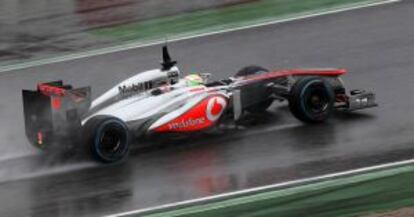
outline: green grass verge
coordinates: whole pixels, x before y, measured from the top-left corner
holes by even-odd
[[[219,217],[265,217],[269,216],[286,217],[310,216],[315,217],[343,217],[360,216],[364,214],[395,209],[414,205],[414,166],[407,166],[399,168],[331,180],[292,188],[260,193],[253,195],[248,195],[200,205],[186,206],[177,208],[174,210],[160,211],[153,213],[135,216],[156,217]]]
[[[127,24],[119,26],[93,30],[92,33],[99,36],[106,37],[123,41],[134,40],[152,40],[170,38],[184,35],[200,33],[238,27],[245,25],[263,22],[276,19],[281,19],[291,15],[310,12],[317,10],[327,10],[348,5],[360,3],[369,3],[376,0],[284,0],[260,0],[255,2],[215,9],[205,10],[180,15],[161,18],[145,21]]]

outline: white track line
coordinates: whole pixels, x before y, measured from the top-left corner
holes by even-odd
[[[293,21],[321,16],[359,9],[393,3],[399,2],[402,0],[383,0],[385,1],[371,2],[373,3],[360,4],[356,3],[342,8],[329,10],[320,12],[316,12],[311,14],[301,15],[294,17],[282,19],[278,19],[245,26],[225,29],[224,30],[214,31],[175,38],[168,41],[170,42],[174,42],[209,36],[254,28],[283,23]],[[165,43],[164,39],[163,40],[156,41],[143,44],[142,42],[135,42],[127,44],[105,48],[68,55],[63,56],[54,58],[32,61],[30,62],[0,67],[0,72],[6,72],[16,70],[29,68],[44,65],[68,61],[97,56],[102,55],[134,49],[153,46]]]
[[[323,181],[330,180],[336,178],[345,177],[370,172],[387,169],[409,165],[414,163],[414,159],[413,159],[391,163],[368,167],[352,170],[325,175],[309,178],[302,179],[291,181],[270,185],[238,191],[227,193],[196,199],[179,202],[158,206],[131,211],[114,214],[105,217],[117,217],[135,215],[141,214],[145,214],[150,212],[163,211],[177,207],[187,206],[195,204],[205,203],[224,200],[230,198],[236,197],[238,196],[249,195],[266,191],[272,191],[284,188],[303,185]]]

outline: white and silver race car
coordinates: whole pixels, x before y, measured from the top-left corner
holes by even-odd
[[[75,89],[58,81],[38,84],[37,90],[23,90],[23,99],[26,134],[31,144],[43,150],[64,146],[86,147],[98,160],[109,163],[120,161],[126,157],[131,144],[140,144],[140,139],[151,135],[176,133],[183,134],[203,131],[219,126],[220,121],[226,118],[238,123],[247,113],[263,113],[275,101],[288,101],[290,110],[297,119],[306,123],[320,123],[326,120],[334,109],[349,111],[376,106],[374,93],[360,90],[346,91],[340,76],[347,72],[343,69],[295,69],[270,71],[258,66],[249,66],[242,69],[231,78],[209,82],[210,74],[193,74],[184,77],[171,59],[166,46],[164,46],[162,68],[143,72],[123,81],[92,101],[90,87],[79,88]]]

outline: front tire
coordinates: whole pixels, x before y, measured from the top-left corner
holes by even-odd
[[[306,123],[320,123],[326,121],[331,114],[334,108],[335,95],[333,90],[330,84],[326,82],[323,78],[319,77],[305,77],[295,83],[291,90],[291,93],[289,99],[289,107],[292,114],[298,119]]]
[[[117,118],[109,116],[97,116],[90,119],[86,124],[84,128],[84,135],[86,138],[86,144],[94,158],[104,163],[113,163],[118,162],[122,160],[128,155],[129,147],[129,135],[128,128],[125,123],[121,120]]]

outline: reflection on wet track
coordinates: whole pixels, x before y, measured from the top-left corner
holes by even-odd
[[[332,122],[323,125],[311,126],[288,124],[286,128],[282,126],[274,130],[267,130],[275,127],[276,121],[291,123],[296,121],[289,114],[284,105],[273,109],[275,113],[269,114],[271,118],[244,130],[230,130],[222,134],[194,139],[181,139],[178,144],[165,143],[161,146],[144,150],[133,150],[129,160],[122,164],[109,166],[94,164],[87,168],[73,170],[63,173],[2,184],[8,188],[0,188],[1,195],[26,195],[21,198],[19,207],[26,207],[26,209],[13,210],[16,204],[4,202],[2,207],[7,208],[4,213],[15,213],[19,215],[29,212],[34,216],[52,214],[60,216],[86,216],[113,213],[114,210],[125,211],[134,208],[142,208],[150,206],[233,191],[334,172],[412,157],[408,151],[376,151],[373,143],[359,148],[341,141],[352,140],[348,131],[358,125],[368,128],[378,119],[374,116],[359,114],[336,114]],[[61,162],[51,167],[61,168],[68,164],[73,165],[79,164],[72,159],[72,162]],[[355,150],[361,153],[354,154]]]

